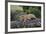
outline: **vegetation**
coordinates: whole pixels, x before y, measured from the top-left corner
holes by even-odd
[[[15,10],[11,10],[11,20],[15,20],[16,18],[18,19],[19,16],[23,14],[34,14],[37,18],[41,18],[41,7],[40,6],[21,6],[23,8],[23,10],[21,9],[20,10],[16,10],[16,11]],[[11,7],[13,8],[12,6]],[[14,8],[14,9],[16,9]],[[19,15],[19,14],[21,14]],[[18,16],[17,15],[18,15]],[[17,17],[16,17],[17,16]]]

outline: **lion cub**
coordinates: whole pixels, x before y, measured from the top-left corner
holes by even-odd
[[[20,21],[24,20],[24,22],[28,19],[35,19],[37,17],[33,14],[28,14],[26,15],[22,15],[18,17],[20,17]]]

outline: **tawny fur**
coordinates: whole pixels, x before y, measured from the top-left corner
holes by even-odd
[[[26,14],[28,15],[23,15],[19,16],[21,21],[24,20],[24,22],[28,19],[35,18],[37,17],[33,14]]]

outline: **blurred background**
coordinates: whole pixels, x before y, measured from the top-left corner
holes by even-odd
[[[41,18],[41,7],[39,6],[23,6],[11,5],[11,21],[15,21],[16,19],[17,17],[18,19],[18,16],[26,14],[34,14],[37,18]],[[15,19],[15,17],[16,17],[16,18]]]

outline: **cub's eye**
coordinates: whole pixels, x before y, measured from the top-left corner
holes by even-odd
[[[34,20],[36,18],[31,18],[31,20]]]

